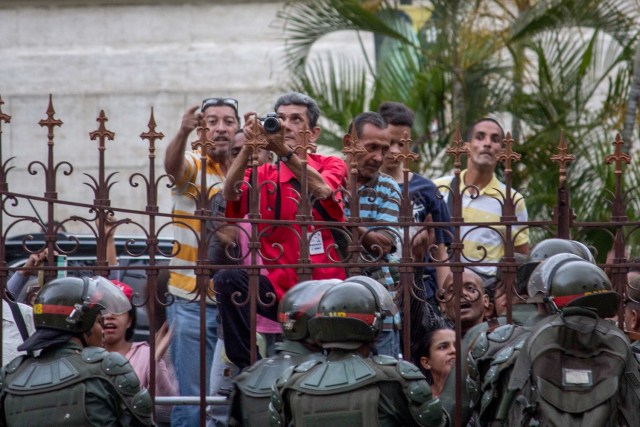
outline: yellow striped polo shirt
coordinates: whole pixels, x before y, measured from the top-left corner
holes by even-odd
[[[187,169],[182,179],[178,179],[175,186],[172,190],[172,215],[193,215],[197,207],[194,197],[197,199],[200,189],[202,162],[199,149],[191,152],[185,152]],[[173,218],[173,226],[174,238],[180,245],[180,250],[171,260],[170,265],[174,267],[185,266],[194,266],[198,258],[198,242],[200,238],[201,224],[199,219],[179,218]],[[196,277],[194,271],[191,267],[190,269],[171,269],[168,288],[172,294],[182,298],[193,299],[196,287]],[[206,169],[206,183],[210,197],[222,189],[224,178],[220,165],[207,156]],[[210,209],[210,205],[204,208]]]
[[[505,232],[505,226],[494,226],[488,228],[473,226],[461,226],[461,235],[464,245],[462,262],[498,262],[504,254],[503,240]],[[472,199],[467,190],[462,196],[462,215],[465,222],[473,223],[492,222],[499,222],[502,215],[502,202],[507,188],[495,175],[486,187],[481,190],[478,197]],[[512,198],[516,203],[515,208],[517,221],[528,221],[528,216],[525,201],[521,194],[512,189]],[[529,243],[529,231],[525,226],[513,226],[512,231],[512,237],[515,247]],[[454,176],[447,176],[434,180],[435,186],[447,186],[438,188],[446,201],[450,193],[448,189]],[[497,267],[485,266],[476,266],[475,270],[485,274],[494,275]],[[461,187],[462,189],[466,170],[460,173]],[[487,251],[486,255],[483,259],[484,253],[483,248]]]

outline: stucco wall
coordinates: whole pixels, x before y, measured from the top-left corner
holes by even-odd
[[[113,206],[142,209],[146,206],[144,189],[129,186],[129,176],[136,172],[146,173],[148,166],[147,143],[140,140],[139,134],[147,130],[150,108],[154,107],[158,130],[166,135],[158,145],[156,164],[159,173],[163,172],[164,148],[178,128],[183,110],[209,96],[232,96],[240,100],[240,111],[255,110],[261,113],[268,111],[287,76],[282,63],[283,40],[280,28],[273,24],[282,2],[136,2],[132,5],[105,5],[105,1],[85,2],[86,6],[74,6],[75,2],[9,2],[0,7],[0,95],[4,101],[3,111],[12,116],[11,124],[2,126],[3,158],[16,157],[11,164],[16,167],[9,174],[9,190],[44,195],[44,176],[42,170],[34,177],[26,171],[30,160],[45,160],[47,141],[46,130],[36,124],[47,115],[48,93],[52,94],[57,118],[65,123],[55,130],[56,161],[69,161],[75,166],[71,176],[58,175],[58,198],[91,204],[95,196],[82,182],[88,181],[84,173],[95,175],[98,162],[97,142],[90,140],[89,133],[97,128],[96,118],[102,109],[108,117],[107,128],[115,133],[115,140],[107,142],[106,160],[109,172],[118,171],[117,182],[110,194]],[[358,49],[354,36],[347,33],[323,41],[318,49]],[[169,190],[163,187],[159,195],[161,212],[170,212]],[[23,202],[12,211],[32,214],[32,208]],[[70,211],[61,207],[56,216],[68,218]],[[70,224],[69,231],[82,232],[87,230]],[[44,215],[44,204],[36,202],[36,208]],[[29,227],[18,227],[12,232],[24,232]]]

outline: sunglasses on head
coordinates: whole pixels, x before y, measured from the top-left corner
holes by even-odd
[[[231,106],[235,111],[237,115],[238,112],[238,100],[231,98],[207,98],[202,101],[201,113],[203,112],[208,108],[212,106]]]

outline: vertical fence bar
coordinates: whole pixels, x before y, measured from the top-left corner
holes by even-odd
[[[200,427],[206,427],[206,417],[207,374],[206,365],[207,361],[206,346],[207,335],[206,319],[207,313],[206,306],[208,297],[212,297],[209,290],[210,278],[210,270],[204,266],[209,265],[208,256],[208,247],[210,239],[207,223],[210,219],[212,214],[211,207],[212,199],[215,194],[215,188],[208,186],[207,173],[209,157],[208,151],[215,149],[215,143],[207,137],[208,129],[203,119],[201,125],[197,129],[198,139],[192,143],[192,149],[200,149],[200,181],[199,190],[195,199],[196,207],[194,214],[198,218],[200,229],[200,234],[197,238],[198,244],[196,265],[194,269],[196,277],[196,286],[198,297],[200,313],[199,325],[200,329],[200,346],[199,350],[200,374]]]
[[[619,267],[619,265],[627,263],[624,233],[624,226],[627,221],[625,198],[622,181],[623,165],[630,163],[631,157],[623,151],[623,147],[624,143],[621,137],[620,133],[618,133],[613,144],[615,148],[614,153],[604,158],[607,164],[615,163],[615,186],[613,195],[611,221],[615,228],[613,250],[613,266],[610,267],[609,274],[613,284],[614,290],[621,295],[625,295],[626,291],[625,287],[627,282],[626,278],[628,267]],[[624,305],[620,304],[618,311],[618,324],[620,329],[624,330]]]
[[[297,267],[298,281],[300,282],[310,280],[312,276],[312,271],[310,255],[309,229],[313,230],[312,226],[313,222],[312,208],[315,198],[309,195],[308,182],[308,163],[307,156],[308,150],[315,150],[315,145],[310,142],[311,131],[305,126],[300,132],[302,139],[302,144],[296,146],[293,150],[300,159],[301,165],[301,175],[300,184],[301,188],[299,198],[298,212],[295,219],[300,222],[300,253],[298,261],[300,265]],[[322,233],[318,230],[317,233]]]
[[[449,188],[449,197],[452,197],[452,204],[451,221],[458,224],[454,226],[452,242],[450,246],[451,252],[450,258],[453,263],[451,270],[453,277],[453,290],[454,306],[459,307],[460,303],[462,288],[462,276],[464,269],[461,265],[463,245],[461,234],[461,227],[460,223],[464,222],[462,214],[462,193],[465,187],[460,178],[461,170],[461,159],[462,155],[468,154],[468,149],[461,136],[459,128],[457,128],[452,142],[452,146],[446,149],[446,153],[454,158],[454,172],[453,187]],[[455,398],[457,403],[462,401],[462,369],[463,357],[456,357]],[[461,342],[461,321],[460,316],[456,316],[455,322],[456,334],[456,341],[455,346],[457,355],[462,355]],[[462,419],[462,406],[456,403],[455,418],[455,423],[456,427],[461,427]]]
[[[557,203],[553,212],[553,218],[557,227],[557,238],[570,239],[570,231],[571,223],[574,218],[570,203],[570,194],[567,185],[567,166],[575,160],[575,156],[568,152],[568,148],[563,132],[561,132],[559,144],[557,148],[558,152],[550,157],[550,161],[559,163],[559,182],[556,199]]]
[[[157,289],[158,271],[156,263],[156,252],[158,243],[158,239],[156,227],[156,215],[159,210],[157,202],[157,191],[158,187],[156,179],[155,168],[155,146],[156,140],[160,140],[164,138],[164,134],[160,132],[156,132],[156,123],[152,106],[148,126],[148,131],[140,134],[140,139],[148,141],[149,161],[148,177],[146,180],[142,175],[133,174],[136,176],[141,176],[146,182],[146,188],[147,204],[145,210],[149,220],[149,225],[146,243],[149,253],[149,265],[146,271],[148,314],[150,330],[149,338],[150,344],[150,384],[153,385],[149,390],[154,404],[154,416],[156,412],[155,407],[156,362],[155,357],[156,346],[155,333],[158,329],[156,322],[156,304],[158,301]]]
[[[503,261],[508,265],[503,269],[504,273],[503,279],[506,283],[507,295],[507,299],[511,301],[516,273],[514,249],[515,243],[512,227],[517,222],[516,209],[516,202],[513,198],[512,183],[512,162],[521,160],[521,155],[513,151],[513,147],[514,141],[511,136],[511,132],[507,132],[504,142],[504,151],[497,156],[497,161],[505,163],[505,192],[504,199],[502,203],[502,215],[500,220],[504,225],[505,229],[504,238],[504,248]],[[512,304],[507,304],[507,322],[512,324]]]
[[[115,174],[115,172],[106,177],[106,172],[105,155],[106,147],[105,143],[107,139],[113,141],[115,136],[114,132],[107,130],[105,124],[108,120],[103,110],[101,110],[98,118],[99,126],[97,130],[90,133],[91,140],[98,140],[98,151],[99,155],[98,174],[98,181],[92,178],[95,186],[94,189],[95,195],[94,204],[96,209],[97,221],[97,225],[96,236],[97,240],[96,249],[96,262],[94,274],[102,276],[106,276],[110,273],[107,268],[108,264],[106,250],[107,238],[105,232],[107,217],[111,205],[109,197],[110,181]]]
[[[57,233],[55,222],[55,204],[58,199],[56,177],[57,166],[54,159],[54,129],[56,126],[60,127],[63,123],[62,121],[54,118],[55,112],[52,100],[52,96],[50,93],[46,120],[40,120],[39,125],[42,127],[47,127],[47,144],[48,148],[47,155],[47,165],[45,168],[45,185],[46,189],[44,195],[47,200],[47,223],[41,225],[46,228],[45,235],[45,241],[47,245],[47,261],[49,265],[54,265],[55,253],[55,244]],[[55,277],[55,270],[44,271],[44,281],[45,283]]]
[[[401,197],[399,223],[404,224],[402,228],[402,242],[400,264],[399,270],[400,276],[400,288],[401,292],[399,294],[402,299],[403,317],[402,325],[403,331],[403,345],[402,352],[405,358],[410,360],[411,328],[411,308],[412,288],[414,285],[414,267],[404,265],[415,261],[422,262],[425,260],[415,260],[413,256],[413,240],[411,234],[411,227],[410,223],[414,222],[412,202],[409,191],[409,183],[410,163],[418,160],[418,155],[410,151],[412,141],[406,131],[400,141],[403,146],[403,152],[393,154],[394,160],[403,162],[403,184]],[[420,282],[417,286],[424,286]]]

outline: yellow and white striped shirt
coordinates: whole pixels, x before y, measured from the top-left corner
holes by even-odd
[[[199,197],[202,163],[199,149],[192,152],[186,152],[185,157],[188,166],[184,176],[177,179],[176,185],[172,190],[172,207],[174,239],[180,244],[180,250],[171,260],[170,265],[174,267],[185,266],[194,266],[198,258],[198,243],[200,239],[201,221],[197,219],[185,218],[176,218],[175,215],[194,215],[195,210],[201,208],[210,209],[210,206],[197,206],[196,201]],[[189,299],[193,299],[196,288],[196,278],[193,268],[189,269],[171,269],[168,287],[169,291],[176,296]],[[222,189],[224,177],[219,164],[207,156],[206,165],[206,184],[210,197]],[[211,302],[208,298],[207,302]]]
[[[462,261],[471,263],[476,262],[498,262],[504,254],[504,246],[503,242],[506,227],[497,225],[489,227],[461,226],[461,238],[464,244]],[[507,187],[494,176],[486,187],[480,190],[478,197],[472,199],[467,189],[463,194],[462,201],[462,215],[465,222],[474,223],[499,223],[502,215],[502,204]],[[515,209],[517,220],[524,222],[528,220],[528,215],[524,198],[521,194],[512,189],[512,199],[516,202]],[[523,245],[529,242],[529,231],[525,226],[513,226],[512,231],[512,236],[515,246]],[[438,188],[446,200],[449,196],[449,189],[453,176],[447,176],[434,180],[435,186],[446,186]],[[474,266],[474,270],[490,275],[494,275],[497,267],[487,266]],[[466,169],[460,173],[461,189],[463,188]],[[487,251],[485,257],[483,248]]]

